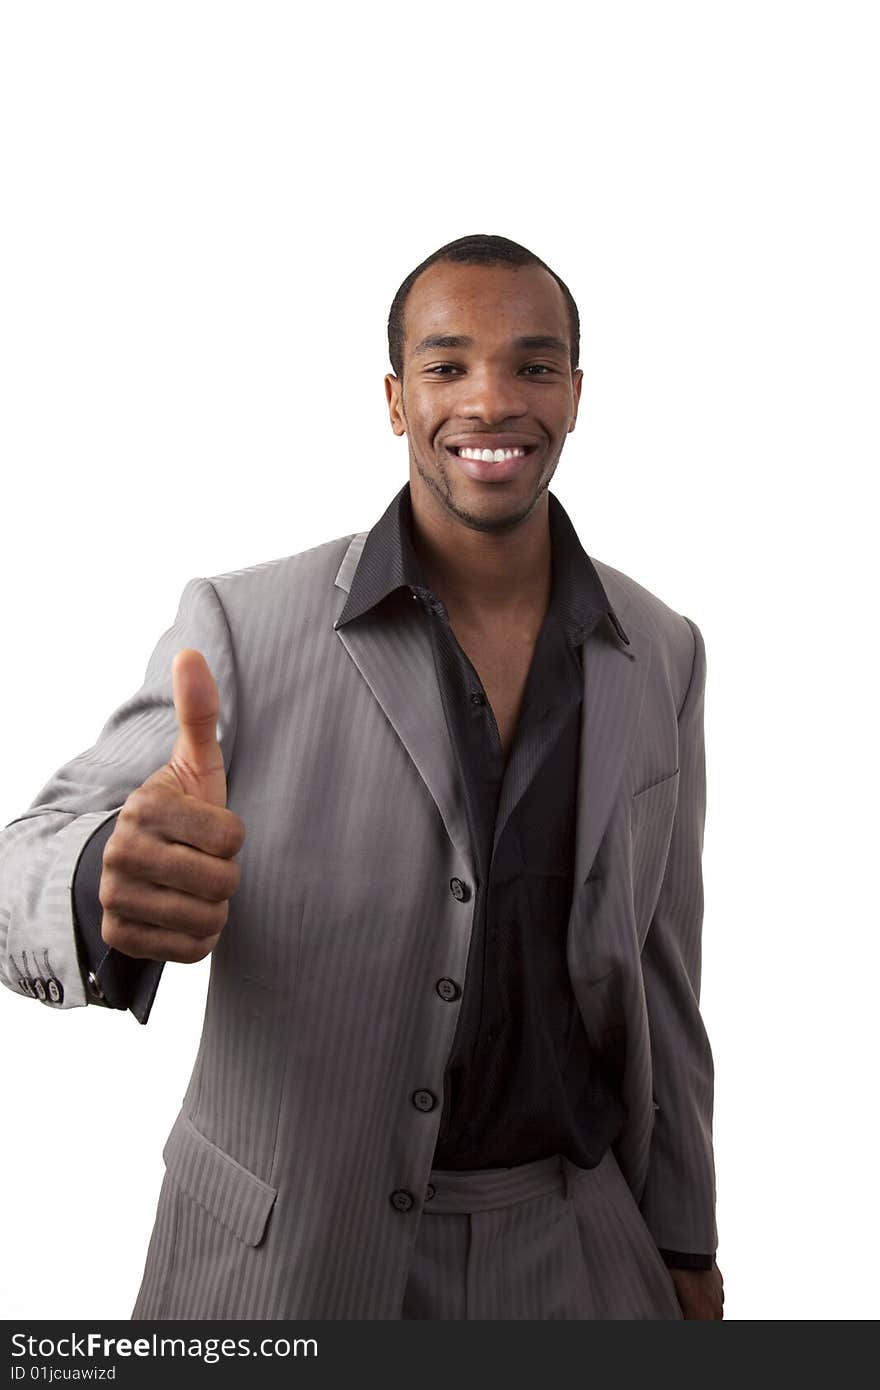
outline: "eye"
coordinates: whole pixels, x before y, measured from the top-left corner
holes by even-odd
[[[446,376],[451,372],[456,372],[461,369],[455,364],[443,363],[436,364],[426,369],[426,374],[431,375]],[[540,374],[553,374],[555,369],[544,364],[538,363],[534,363],[526,366],[523,370],[529,373],[536,372]]]

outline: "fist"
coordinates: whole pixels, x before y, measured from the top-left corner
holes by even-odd
[[[226,779],[222,751],[215,735],[220,706],[216,683],[202,654],[192,649],[177,651],[172,664],[172,686],[179,731],[169,761],[129,795],[118,815],[114,830],[104,847],[99,897],[103,911],[101,933],[106,944],[132,957],[191,963],[205,958],[216,946],[228,918],[228,903],[240,884],[240,865],[234,860],[245,839],[244,822],[226,807]]]

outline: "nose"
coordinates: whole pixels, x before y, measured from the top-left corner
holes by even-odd
[[[488,366],[482,369],[473,369],[465,379],[462,396],[456,404],[456,414],[481,420],[488,424],[496,425],[524,415],[528,412],[528,403],[521,379],[511,376],[509,369],[495,369]]]

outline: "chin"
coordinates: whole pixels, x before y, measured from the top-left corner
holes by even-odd
[[[474,493],[465,496],[460,489],[450,498],[445,499],[447,508],[460,520],[474,529],[490,532],[501,532],[512,529],[523,522],[533,511],[541,495],[546,489],[546,483],[517,496],[500,496],[503,485],[488,485],[481,487],[478,483]]]
[[[530,515],[548,486],[556,467],[544,476],[532,480],[522,475],[505,483],[484,483],[464,477],[454,477],[444,469],[427,469],[414,458],[415,470],[423,486],[443,509],[459,523],[484,532],[501,532],[515,528]]]

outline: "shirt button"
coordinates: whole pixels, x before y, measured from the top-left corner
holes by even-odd
[[[412,1101],[416,1108],[422,1111],[429,1111],[433,1109],[436,1104],[436,1097],[430,1090],[424,1089],[419,1089],[412,1093]]]
[[[92,995],[97,998],[103,1000],[105,996],[95,973],[90,971],[87,977],[87,981],[89,990]]]
[[[450,887],[453,897],[460,902],[466,901],[470,896],[470,890],[467,884],[455,876],[450,881]]]
[[[475,691],[470,694],[471,703],[477,706],[481,706],[485,704],[485,697],[480,691]]]
[[[395,1209],[401,1212],[405,1212],[411,1209],[414,1204],[414,1199],[412,1193],[404,1189],[398,1189],[390,1194],[390,1200]]]
[[[429,1183],[426,1188],[424,1198],[425,1201],[429,1201],[436,1195],[436,1189],[433,1185]]]
[[[435,989],[439,996],[447,1002],[451,1002],[460,996],[461,990],[458,984],[450,978],[443,977],[436,982]]]

